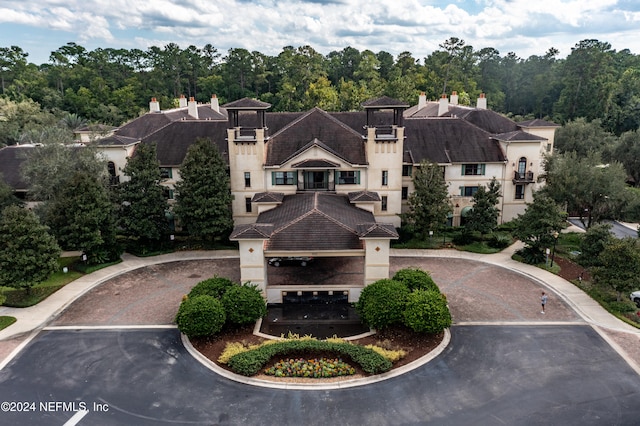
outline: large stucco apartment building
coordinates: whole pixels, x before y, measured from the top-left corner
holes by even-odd
[[[96,139],[88,133],[79,135],[85,142],[93,138],[109,161],[109,172],[114,182],[125,179],[121,171],[139,143],[154,143],[170,200],[188,148],[198,138],[207,138],[218,147],[229,167],[235,228],[230,238],[239,242],[242,280],[260,284],[270,302],[281,301],[292,288],[268,282],[267,259],[274,256],[357,257],[364,264],[362,282],[339,286],[297,286],[294,291],[337,291],[348,295],[349,300],[357,300],[362,286],[389,275],[389,241],[397,237],[396,228],[400,226],[400,213],[406,211],[408,195],[412,192],[412,173],[422,160],[428,160],[441,165],[448,186],[453,210],[449,218],[449,225],[458,226],[471,206],[474,192],[494,177],[502,184],[499,221],[508,221],[523,212],[533,193],[542,183],[540,179],[544,155],[553,151],[555,124],[538,119],[517,123],[488,109],[484,95],[479,96],[475,107],[461,106],[455,92],[436,101],[429,101],[422,94],[414,106],[386,97],[364,102],[362,112],[327,112],[317,108],[304,112],[270,112],[268,103],[246,98],[220,105],[215,95],[207,105],[182,97],[178,108],[163,111],[155,99],[150,100],[150,112]],[[7,182],[17,190],[23,190],[15,162],[21,147],[7,147],[0,150],[0,161]]]

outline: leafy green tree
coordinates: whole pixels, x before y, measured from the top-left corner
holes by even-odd
[[[414,191],[409,195],[408,199],[409,211],[402,217],[413,231],[424,238],[427,236],[429,231],[434,231],[440,229],[445,225],[448,213],[451,211],[451,206],[447,188],[447,184],[444,179],[442,171],[438,165],[427,161],[423,161],[413,175]]]
[[[469,231],[476,231],[485,234],[489,233],[497,227],[497,221],[499,214],[499,210],[497,207],[499,201],[501,186],[494,176],[486,187],[483,185],[479,186],[477,191],[473,196],[473,207],[466,217],[466,221],[464,227]]]
[[[613,159],[623,164],[627,173],[630,177],[636,187],[640,187],[640,133],[636,130],[623,133],[620,137],[613,153]]]
[[[14,205],[5,208],[0,214],[0,286],[29,289],[36,284],[45,280],[58,268],[58,261],[61,251],[53,236],[49,234],[47,227],[41,224],[37,217],[33,212]]]
[[[116,237],[114,207],[104,179],[80,171],[71,175],[63,183],[57,196],[50,201],[51,205],[48,210],[47,221],[62,248],[66,250],[79,250],[85,253],[89,264],[98,264],[116,260],[121,253]]]
[[[562,230],[566,220],[566,215],[554,200],[541,191],[533,193],[533,203],[528,203],[525,212],[521,214],[513,221],[514,229],[514,235],[525,244],[525,252],[522,253],[528,263],[538,263],[544,259],[544,254],[545,250],[553,245],[555,237],[553,233],[558,233]]]
[[[146,253],[147,249],[158,247],[166,238],[169,231],[168,223],[166,216],[168,205],[163,193],[161,173],[156,155],[156,149],[155,144],[142,143],[137,145],[134,155],[128,161],[122,172],[131,179],[121,184],[119,190],[119,204],[118,225],[122,234],[139,243],[139,249]]]
[[[616,136],[603,129],[601,121],[597,119],[592,121],[588,121],[584,118],[578,118],[566,123],[556,131],[554,145],[557,152],[562,153],[575,152],[578,157],[585,157],[591,152],[597,152],[608,158],[616,143]]]
[[[621,164],[614,162],[604,165],[599,154],[592,152],[581,158],[574,151],[563,154],[555,155],[546,163],[546,187],[542,190],[557,202],[566,205],[569,213],[578,217],[586,228],[606,217],[611,217],[621,210],[626,198],[625,187],[626,172]]]
[[[22,206],[22,201],[14,195],[13,189],[8,185],[7,185],[2,177],[2,175],[0,172],[0,212],[6,207],[13,205]]]
[[[233,228],[233,220],[231,210],[231,197],[229,180],[226,170],[226,165],[217,148],[209,139],[199,138],[189,149],[180,170],[181,179],[176,185],[176,199],[175,212],[183,225],[192,236],[210,241],[222,236]]]
[[[638,279],[640,275],[640,246],[636,238],[626,238],[622,239],[613,239],[605,247],[598,259],[599,267],[595,268],[594,273],[595,282],[601,285],[608,286],[617,292],[617,301],[621,301],[623,294],[631,292],[637,287]]]
[[[612,242],[614,238],[611,233],[611,225],[609,224],[602,223],[591,226],[583,236],[580,241],[580,250],[579,263],[585,266],[599,266],[599,254]]]
[[[96,148],[91,146],[76,147],[67,139],[68,133],[58,128],[49,128],[45,134],[50,136],[49,142],[32,151],[22,167],[22,172],[29,186],[29,193],[32,199],[45,202],[54,199],[64,185],[64,181],[77,172],[83,172],[97,178],[106,177],[107,172],[105,159],[98,154]]]

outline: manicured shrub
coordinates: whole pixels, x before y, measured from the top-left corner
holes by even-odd
[[[428,272],[415,268],[407,268],[400,270],[394,275],[393,280],[398,281],[406,285],[409,290],[412,291],[419,289],[439,291],[439,288],[433,280]]]
[[[373,350],[357,345],[349,343],[336,343],[311,339],[288,339],[281,341],[277,341],[271,344],[263,345],[256,349],[246,351],[236,354],[229,359],[228,365],[235,373],[247,376],[252,376],[258,373],[273,357],[302,352],[317,351],[321,353],[332,352],[347,357],[361,366],[362,370],[373,375],[390,370],[392,366],[392,362]]]
[[[211,296],[215,298],[220,299],[228,289],[237,285],[227,278],[214,276],[214,277],[200,282],[195,285],[191,290],[188,297],[194,297],[202,295],[206,295]]]
[[[223,305],[226,312],[227,320],[232,323],[240,325],[255,323],[256,320],[266,315],[267,310],[266,303],[259,289],[254,285],[247,284],[243,285],[235,285],[227,289],[221,299]]]
[[[416,290],[409,295],[404,314],[404,324],[415,332],[426,333],[437,333],[442,331],[451,325],[451,315],[445,298],[440,292],[425,290]]]
[[[403,318],[402,313],[404,310],[407,298],[410,292],[406,285],[398,281],[388,279],[384,279],[375,282],[365,287],[362,292],[358,301],[355,306],[361,320],[370,327],[380,330],[396,324],[402,323]]]
[[[214,335],[222,329],[226,319],[225,309],[219,300],[211,296],[201,295],[192,298],[188,297],[181,303],[175,319],[180,331],[190,337]]]

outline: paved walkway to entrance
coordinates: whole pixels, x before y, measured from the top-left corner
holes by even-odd
[[[581,323],[588,322],[640,375],[640,331],[612,316],[574,285],[555,275],[535,267],[514,261],[510,258],[517,245],[500,253],[488,255],[482,255],[452,250],[391,250],[391,274],[400,269],[413,266],[429,271],[448,298],[455,324],[538,324],[543,325]],[[182,296],[196,283],[206,278],[216,275],[239,280],[239,264],[237,251],[211,251],[207,252],[179,252],[148,258],[139,258],[129,255],[123,256],[123,262],[88,275],[69,284],[38,305],[22,309],[0,307],[0,315],[11,315],[19,320],[0,332],[0,360],[7,358],[34,332],[48,325],[121,327],[147,325],[171,325]],[[540,313],[539,297],[542,289],[551,294],[545,315]]]

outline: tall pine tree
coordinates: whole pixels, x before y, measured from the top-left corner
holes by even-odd
[[[119,210],[118,223],[121,233],[129,238],[130,243],[128,248],[136,252],[146,252],[150,249],[157,248],[168,236],[169,228],[166,216],[168,205],[161,182],[161,174],[156,154],[156,144],[139,143],[134,154],[129,160],[122,172],[131,179],[121,184],[119,194]]]
[[[85,171],[78,171],[66,179],[55,199],[49,201],[50,205],[47,216],[47,222],[50,226],[60,245],[67,250],[81,250],[87,255],[87,259],[90,264],[97,264],[117,260],[121,252],[116,239],[115,216],[114,207],[104,180]]]
[[[188,231],[190,235],[204,240],[211,241],[228,233],[233,228],[233,221],[231,209],[231,198],[229,177],[226,171],[226,165],[216,146],[207,139],[199,138],[189,149],[180,170],[181,180],[176,184],[177,196],[177,203],[175,207],[175,212],[184,228]]]
[[[34,285],[47,279],[59,266],[57,261],[61,251],[54,237],[48,232],[48,228],[42,224],[34,213],[16,205],[11,205],[0,212],[0,286],[29,289]]]
[[[423,161],[413,176],[414,190],[408,197],[409,211],[403,215],[404,220],[412,228],[414,232],[422,236],[423,238],[427,236],[429,231],[434,231],[443,228],[446,222],[448,213],[451,211],[451,206],[446,183],[441,168],[436,164],[425,161]]]
[[[497,225],[497,219],[499,215],[499,209],[496,207],[499,201],[501,185],[494,177],[487,186],[481,185],[473,196],[474,207],[468,214],[466,218],[465,228],[469,231],[477,231],[483,234],[487,234],[495,229]]]

